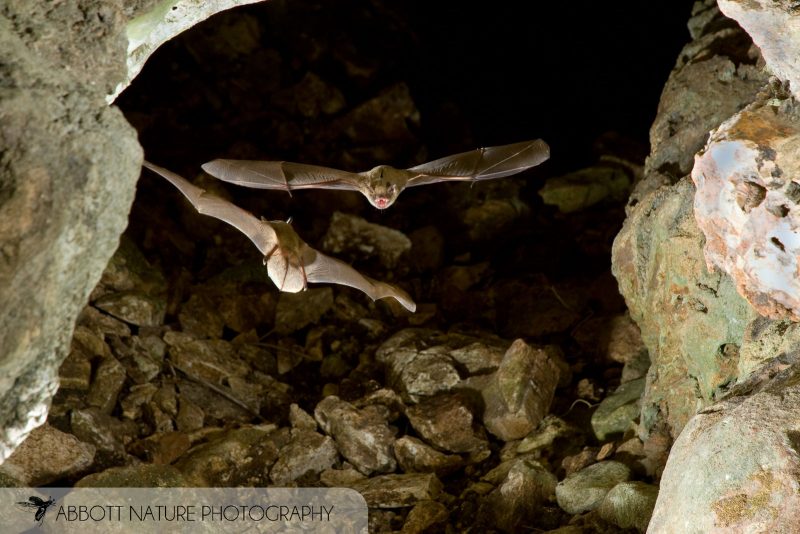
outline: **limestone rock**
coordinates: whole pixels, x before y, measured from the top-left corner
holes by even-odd
[[[124,368],[115,358],[110,356],[102,360],[98,366],[93,383],[87,397],[87,404],[98,407],[103,413],[110,414],[117,404],[118,396],[124,384],[126,377],[126,373]]]
[[[388,412],[384,407],[374,405],[359,409],[335,396],[328,396],[321,401],[315,409],[314,415],[321,428],[334,439],[340,453],[363,474],[368,475],[373,472],[392,472],[397,468],[392,448],[395,440],[395,431],[387,425]]]
[[[126,463],[130,460],[124,448],[126,440],[130,440],[135,434],[132,425],[124,423],[108,415],[96,408],[89,408],[84,410],[73,410],[70,415],[70,429],[75,436],[82,441],[90,444],[96,448],[96,454],[94,460],[96,465],[104,467]]]
[[[388,474],[370,478],[355,484],[351,487],[362,494],[370,508],[397,508],[414,506],[417,502],[436,499],[442,489],[442,483],[434,474]]]
[[[312,476],[317,476],[326,469],[331,468],[338,458],[337,450],[333,440],[316,432],[298,429],[292,431],[291,440],[280,449],[278,459],[270,471],[270,478],[275,485],[286,485],[303,477]]]
[[[607,440],[610,436],[623,433],[630,428],[633,421],[639,417],[640,407],[640,399],[644,391],[645,379],[641,378],[622,384],[610,395],[603,400],[592,415],[591,425],[596,437],[601,442]]]
[[[695,531],[712,532],[746,531],[755,532],[793,531],[800,520],[796,474],[800,468],[799,442],[797,426],[800,397],[800,375],[793,365],[765,383],[751,385],[742,393],[749,393],[747,397],[734,396],[700,412],[690,421],[674,444],[661,479],[659,492],[649,530],[654,533]]]
[[[261,0],[217,0],[199,3],[189,0],[170,0],[168,9],[162,3],[148,4],[151,9],[136,14],[135,18],[128,22],[126,34],[128,38],[127,59],[127,72],[124,78],[118,82],[113,91],[109,91],[108,101],[113,102],[120,93],[127,87],[140,71],[148,57],[160,46],[173,37],[219,12],[236,6],[254,3]]]
[[[800,140],[800,111],[792,99],[767,98],[774,91],[767,91],[762,100],[750,106],[725,122],[712,133],[704,151],[697,156],[692,176],[697,189],[694,206],[695,217],[705,236],[705,257],[709,265],[718,267],[732,277],[740,294],[761,314],[776,319],[785,318],[800,321],[800,286],[796,274],[799,267],[797,255],[800,251],[800,182],[793,181],[792,171],[800,161],[800,149],[796,146]]]
[[[584,169],[562,176],[547,179],[544,186],[538,191],[545,204],[557,206],[562,213],[570,213],[583,210],[605,200],[614,201],[624,201],[632,184],[633,177],[623,166],[599,165]]]
[[[641,482],[623,482],[613,487],[606,495],[598,510],[601,517],[607,521],[622,528],[635,528],[640,532],[645,532],[649,523],[659,490],[657,486]]]
[[[491,433],[505,441],[510,441],[524,437],[537,426],[549,410],[558,382],[559,370],[554,360],[559,357],[557,347],[533,348],[519,338],[513,343],[504,356],[498,369],[482,392],[485,407],[483,417],[484,424]]]
[[[624,464],[614,461],[603,461],[589,466],[567,477],[556,486],[555,492],[558,503],[562,509],[571,514],[579,514],[597,508],[602,502],[608,492],[619,483],[627,481],[631,473],[629,468]]]
[[[171,466],[148,464],[140,464],[126,467],[114,467],[87,476],[78,481],[74,486],[79,488],[100,487],[116,488],[133,487],[195,487],[192,483],[188,482],[178,470]]]
[[[277,333],[282,334],[292,333],[318,321],[326,312],[332,308],[334,302],[333,291],[329,286],[319,288],[311,288],[305,291],[294,293],[282,292],[278,300],[275,317],[275,329]]]
[[[395,270],[402,257],[411,250],[411,240],[402,233],[391,228],[368,222],[362,218],[357,216],[338,212],[333,213],[327,232],[322,240],[322,250],[338,257],[344,256],[354,260],[364,260],[375,256],[386,270]]]
[[[412,426],[426,442],[445,450],[460,453],[480,453],[488,450],[488,444],[482,429],[476,425],[474,416],[467,400],[461,393],[442,394],[417,405],[408,408],[406,414]]]
[[[430,528],[437,524],[444,522],[447,518],[449,514],[447,508],[441,503],[434,501],[419,501],[409,513],[401,530],[401,534],[422,534],[429,531]]]
[[[496,528],[505,532],[518,532],[521,525],[533,523],[542,504],[554,495],[557,482],[556,477],[536,461],[521,459],[515,461],[502,482],[482,500],[478,513],[478,524],[484,528]]]
[[[464,463],[459,455],[447,455],[435,449],[416,438],[409,436],[403,436],[394,442],[394,453],[400,466],[404,472],[431,472],[441,476],[449,474],[457,470]]]
[[[20,446],[0,467],[0,473],[15,478],[21,485],[33,487],[40,486],[84,472],[90,467],[94,459],[95,449],[92,445],[78,440],[75,436],[65,433],[46,424],[34,430]]]
[[[740,343],[745,325],[758,315],[737,292],[733,282],[725,273],[708,271],[702,253],[703,237],[695,221],[692,208],[695,187],[686,177],[675,185],[661,188],[640,201],[630,214],[614,243],[612,254],[612,270],[619,283],[632,317],[638,324],[652,361],[642,402],[641,421],[644,434],[654,427],[659,417],[663,417],[675,437],[698,408],[710,403],[717,387],[735,378],[737,361],[719,352],[720,346]]]
[[[790,82],[795,98],[800,98],[800,66],[794,57],[800,45],[800,25],[797,21],[797,6],[792,2],[771,2],[763,0],[719,0],[719,8],[725,15],[737,21],[742,28],[747,32],[759,48],[770,71],[781,79]]]
[[[475,337],[456,334],[447,334],[433,330],[411,328],[400,331],[384,342],[376,352],[376,361],[387,365],[387,384],[400,393],[406,402],[417,402],[440,392],[449,391],[461,383],[462,377],[458,369],[463,368],[470,374],[483,374],[498,367],[505,351],[505,344],[496,339],[479,339]]]
[[[198,445],[185,454],[175,465],[190,484],[202,487],[267,486],[269,482],[269,470],[278,457],[278,449],[281,444],[280,436],[274,433],[274,428],[245,427],[229,431],[214,437],[206,443]]]

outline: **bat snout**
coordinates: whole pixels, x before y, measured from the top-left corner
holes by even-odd
[[[388,207],[390,203],[388,198],[384,197],[377,197],[375,200],[375,206],[379,209],[384,209]]]

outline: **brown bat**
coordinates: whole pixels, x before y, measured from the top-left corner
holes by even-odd
[[[300,238],[288,223],[280,221],[268,221],[260,219],[243,209],[192,184],[180,176],[168,170],[145,161],[142,165],[170,181],[189,200],[199,213],[219,219],[235,227],[246,235],[262,253],[271,279],[281,291],[297,292],[306,288],[307,282],[332,283],[353,287],[365,293],[374,300],[390,297],[394,298],[407,309],[414,313],[416,305],[407,293],[392,285],[371,279],[361,274],[344,262],[325,255],[312,248]]]
[[[473,181],[500,178],[517,173],[538,165],[549,158],[549,147],[542,139],[500,146],[482,148],[445,157],[407,169],[398,169],[383,164],[365,172],[355,173],[319,166],[281,161],[228,160],[219,159],[203,164],[202,168],[211,175],[224,181],[248,187],[291,191],[297,189],[319,188],[360,191],[375,208],[384,209],[392,205],[404,188],[444,181]]]

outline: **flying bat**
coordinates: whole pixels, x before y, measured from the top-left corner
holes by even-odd
[[[407,293],[395,286],[368,278],[340,260],[322,254],[305,243],[287,222],[260,219],[243,209],[194,185],[180,176],[168,170],[145,161],[142,165],[171,182],[189,201],[199,213],[219,219],[233,226],[245,234],[263,254],[269,277],[281,291],[294,293],[306,288],[307,282],[332,283],[353,287],[365,293],[374,300],[392,297],[411,312],[415,311],[416,305]]]
[[[284,190],[290,192],[297,189],[319,188],[326,189],[353,190],[361,192],[375,208],[384,209],[392,205],[398,196],[405,188],[445,181],[475,181],[499,178],[518,173],[540,164],[549,158],[549,146],[541,139],[500,146],[481,148],[445,157],[407,169],[398,169],[385,165],[380,165],[368,171],[357,173],[319,166],[281,161],[264,161],[217,159],[202,165],[203,170],[221,180],[247,187]]]

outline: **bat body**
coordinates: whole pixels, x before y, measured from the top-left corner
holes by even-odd
[[[398,169],[383,164],[368,171],[355,173],[325,167],[281,161],[263,161],[218,159],[204,164],[202,168],[209,174],[224,181],[248,187],[289,191],[312,188],[351,190],[360,191],[375,208],[384,209],[392,205],[398,196],[405,188],[445,181],[473,181],[500,178],[521,172],[537,165],[549,158],[549,147],[543,140],[534,140],[507,145],[482,148],[442,158],[407,169]]]
[[[217,218],[235,227],[246,235],[262,253],[270,278],[281,291],[297,292],[306,288],[307,282],[333,283],[353,287],[365,293],[374,300],[392,297],[410,311],[415,311],[416,305],[407,293],[392,285],[371,279],[361,274],[346,263],[322,254],[305,243],[288,223],[280,221],[268,221],[260,219],[243,209],[194,185],[175,173],[145,161],[142,165],[171,182],[186,197],[199,213]]]

